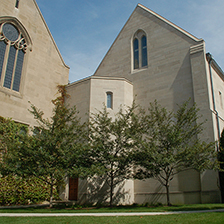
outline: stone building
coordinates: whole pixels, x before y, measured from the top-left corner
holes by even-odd
[[[9,117],[16,121],[24,124],[34,126],[34,121],[33,116],[28,110],[30,107],[29,101],[37,107],[45,112],[46,117],[51,117],[52,107],[51,100],[56,98],[57,88],[59,84],[68,84],[69,67],[65,64],[43,17],[39,9],[35,0],[25,0],[21,1],[15,0],[1,0],[0,3],[0,109],[0,116]]]
[[[204,39],[199,39],[142,5],[138,4],[97,69],[93,76],[78,81],[68,85],[67,90],[70,95],[68,102],[71,106],[76,105],[83,120],[88,119],[89,113],[102,109],[103,102],[107,105],[107,109],[113,117],[117,113],[120,105],[131,105],[134,96],[137,104],[147,108],[150,102],[157,100],[161,105],[169,110],[176,110],[178,104],[182,103],[191,98],[190,104],[196,102],[203,116],[207,120],[205,130],[201,138],[206,141],[212,141],[217,140],[224,126],[224,104],[223,100],[224,88],[223,82],[224,74],[210,54],[206,54]],[[28,111],[30,107],[29,101],[45,112],[46,117],[50,117],[52,109],[51,101],[55,96],[58,84],[67,84],[69,69],[64,62],[40,11],[35,0],[0,0],[0,116],[10,117],[16,121],[31,126],[35,125],[33,117]],[[170,190],[172,203],[205,203],[220,202],[219,178],[217,173],[213,171],[207,171],[201,174],[194,171],[190,171],[179,174],[171,183]],[[122,199],[118,199],[119,203],[148,203],[165,202],[165,193],[158,182],[150,179],[145,181],[133,180],[124,181],[123,189],[126,193]],[[91,199],[91,188],[92,180],[85,181],[74,179],[70,179],[62,196],[66,200],[77,200],[84,203]]]
[[[169,110],[176,110],[177,104],[181,104],[189,99],[192,106],[195,101],[203,116],[206,121],[204,134],[199,138],[208,142],[217,140],[224,125],[223,119],[224,119],[223,101],[224,87],[223,83],[224,77],[224,73],[208,52],[206,55],[205,47],[205,43],[203,39],[199,39],[166,19],[140,4],[138,4],[95,72],[93,76],[75,82],[67,86],[68,93],[72,96],[69,100],[69,105],[76,105],[83,118],[87,119],[89,113],[102,109],[103,102],[112,116],[117,113],[120,105],[131,105],[133,99],[135,96],[136,103],[146,108],[156,99],[161,105]],[[220,191],[218,185],[219,182],[218,173],[211,171],[207,171],[201,174],[193,170],[178,174],[171,182],[170,189],[171,203],[205,203],[220,202]],[[165,191],[158,181],[151,179],[146,181],[134,180],[125,181],[123,189],[127,193],[124,198],[119,201],[121,203],[148,203],[166,202]],[[86,186],[85,188],[82,181],[79,183],[78,200],[83,201],[89,201],[92,195],[91,188],[92,181],[85,182]]]

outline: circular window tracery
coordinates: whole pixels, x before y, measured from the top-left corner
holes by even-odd
[[[5,23],[2,28],[3,34],[8,40],[13,41],[13,42],[17,40],[19,36],[19,33],[15,26],[13,26],[13,25],[9,23]]]
[[[0,41],[4,40],[7,43],[11,45],[14,45],[17,49],[21,50],[22,49],[25,53],[27,49],[27,45],[25,40],[21,33],[18,30],[13,24],[5,22],[5,23],[0,24]]]

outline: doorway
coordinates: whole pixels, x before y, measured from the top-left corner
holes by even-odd
[[[69,200],[77,201],[78,199],[78,178],[69,178]]]

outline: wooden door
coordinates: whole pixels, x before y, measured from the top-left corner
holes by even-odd
[[[69,200],[72,200],[77,201],[78,199],[78,178],[69,178]]]

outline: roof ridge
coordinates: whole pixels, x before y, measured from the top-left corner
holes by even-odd
[[[199,42],[202,41],[204,40],[201,37],[200,39],[196,37],[187,31],[183,29],[177,25],[167,19],[155,12],[150,9],[139,3],[138,3],[137,7],[144,9],[146,11],[147,11],[161,20],[165,22],[174,28],[183,33],[195,41]]]

